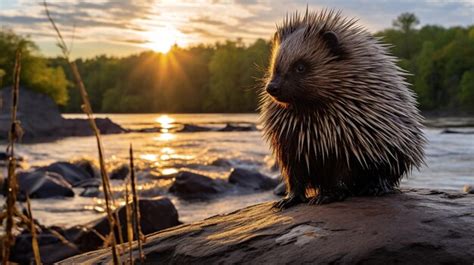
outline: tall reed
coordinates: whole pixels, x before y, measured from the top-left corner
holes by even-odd
[[[130,150],[129,148],[130,156],[130,175],[132,192],[133,204],[133,219],[135,235],[136,236],[139,250],[139,254],[141,262],[143,262],[145,257],[144,256],[142,246],[142,241],[144,238],[141,228],[141,223],[140,218],[141,220],[139,205],[138,197],[136,187],[136,178],[134,165],[133,148],[131,143],[130,145]]]
[[[27,206],[27,210],[29,221],[29,226],[32,239],[32,246],[35,262],[36,265],[40,265],[41,264],[41,260],[39,247],[37,237],[35,222],[33,216],[31,208],[31,205],[29,196],[27,194],[26,200]]]
[[[2,252],[2,264],[9,264],[10,251],[14,241],[13,231],[16,225],[15,222],[16,204],[18,188],[15,170],[16,166],[15,149],[15,142],[22,136],[22,130],[18,121],[17,120],[17,112],[19,100],[19,87],[21,67],[21,47],[19,46],[16,52],[14,71],[14,82],[12,90],[11,125],[9,132],[9,141],[7,151],[9,157],[8,164],[7,191],[6,208],[6,220],[5,235]]]
[[[70,65],[76,84],[79,89],[83,103],[81,107],[83,111],[87,116],[91,127],[95,136],[97,145],[102,182],[102,186],[104,194],[107,216],[109,223],[111,245],[113,257],[113,261],[115,265],[121,264],[120,263],[117,246],[117,243],[114,231],[116,226],[120,236],[121,234],[121,229],[117,215],[113,213],[111,205],[115,205],[111,192],[110,183],[106,168],[103,151],[103,148],[100,136],[100,132],[96,124],[88,95],[75,61],[70,61],[70,50],[64,40],[59,30],[48,9],[47,2],[43,2],[46,14],[56,33],[58,38],[58,46],[61,48],[63,55]]]

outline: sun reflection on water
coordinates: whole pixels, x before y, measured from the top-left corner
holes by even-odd
[[[167,129],[167,131],[161,131],[164,132],[168,132],[168,129],[173,128],[173,124],[175,121],[176,120],[172,118],[167,115],[162,115],[154,120],[158,123],[159,123],[161,128],[163,129]]]
[[[165,168],[161,170],[161,173],[164,175],[169,175],[177,173],[179,171],[175,168]]]
[[[141,154],[139,157],[144,160],[151,161],[153,162],[158,160],[158,156],[154,154]]]
[[[172,133],[162,133],[158,136],[153,138],[154,139],[152,140],[165,142],[173,140],[176,138],[176,135]]]

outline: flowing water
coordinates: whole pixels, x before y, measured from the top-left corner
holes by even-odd
[[[224,160],[233,167],[239,166],[257,170],[272,177],[277,177],[278,173],[270,170],[273,163],[268,146],[262,139],[261,131],[241,132],[215,132],[174,133],[175,128],[181,124],[196,124],[213,127],[223,127],[227,123],[257,123],[257,114],[186,114],[172,115],[150,114],[96,115],[102,117],[107,116],[124,127],[131,129],[160,127],[162,131],[155,133],[131,133],[102,136],[105,153],[109,169],[128,162],[128,144],[133,143],[138,171],[147,171],[157,176],[171,174],[181,170],[187,170],[203,174],[215,178],[226,178],[232,168],[213,164],[216,159]],[[434,189],[449,189],[459,191],[467,184],[474,184],[474,134],[443,134],[441,128],[429,128],[425,131],[429,142],[426,151],[426,166],[413,173],[402,181],[402,187],[416,187]],[[248,194],[231,193],[210,202],[188,202],[180,200],[166,191],[172,181],[149,178],[142,178],[138,173],[140,195],[150,197],[164,195],[170,197],[177,208],[182,222],[189,222],[232,211],[256,203],[277,199],[271,191]],[[73,198],[33,200],[33,208],[36,218],[45,225],[53,224],[69,226],[84,223],[103,215],[103,201],[99,198],[86,198],[77,195]],[[19,154],[25,158],[24,167],[26,168],[49,164],[58,161],[67,161],[83,158],[96,159],[98,153],[94,137],[72,137],[45,143],[20,144],[17,149]],[[115,180],[111,182],[116,195],[120,195],[123,190],[123,181]],[[473,131],[474,128],[455,128],[460,131]],[[455,120],[447,120],[446,125],[450,122],[460,126]],[[81,115],[66,115],[66,117],[84,117]],[[0,144],[0,150],[5,150],[5,144]],[[81,193],[79,188],[75,194]],[[0,174],[7,174],[4,170]]]

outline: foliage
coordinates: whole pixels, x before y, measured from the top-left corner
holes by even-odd
[[[68,82],[62,68],[48,66],[48,60],[38,55],[38,48],[33,42],[28,39],[17,35],[11,31],[7,30],[0,30],[0,82],[1,86],[11,86],[13,83],[13,73],[11,72],[14,67],[16,47],[20,47],[22,57],[21,66],[22,64],[21,81],[21,85],[25,87],[48,95],[54,99],[57,104],[65,105],[68,99],[67,86]]]
[[[270,42],[261,39],[248,45],[239,40],[187,48],[173,47],[168,54],[146,52],[122,58],[99,56],[89,59],[77,59],[76,63],[87,87],[93,109],[98,112],[254,112],[257,106],[258,90],[268,65],[271,46]],[[399,66],[411,73],[407,78],[417,94],[420,107],[424,111],[457,112],[474,111],[473,73],[474,69],[474,26],[445,28],[437,25],[426,25],[420,28],[418,18],[412,13],[403,13],[393,21],[393,27],[376,33],[385,42],[391,44],[391,53],[399,59]],[[23,80],[33,89],[47,93],[53,96],[58,103],[64,102],[67,82],[62,78],[64,70],[68,80],[74,80],[64,60],[57,58],[45,59],[30,54],[36,50],[34,44],[13,34],[0,35],[0,69],[11,69],[12,56],[7,44],[25,40],[26,58],[32,58],[30,62],[26,60]],[[69,103],[62,109],[67,112],[80,112],[80,96],[78,91],[69,86]],[[11,74],[7,72],[3,79],[3,84],[11,84]],[[4,41],[9,38],[14,40]]]

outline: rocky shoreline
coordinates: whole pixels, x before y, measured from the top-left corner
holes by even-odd
[[[141,196],[139,201],[142,229],[145,235],[182,224],[179,218],[178,211],[168,197],[159,195],[160,193],[172,195],[179,199],[190,203],[214,200],[226,196],[261,192],[274,189],[278,184],[278,180],[266,176],[257,171],[243,168],[232,168],[227,179],[214,179],[207,176],[183,170],[171,175],[153,175],[146,169],[137,172],[139,182],[152,178],[156,181],[165,181],[170,183],[165,189]],[[77,196],[100,198],[103,196],[100,189],[101,181],[98,168],[93,162],[86,160],[80,160],[69,162],[62,161],[24,171],[20,168],[17,172],[19,188],[18,200],[24,201],[27,195],[33,200],[52,198],[58,199]],[[38,223],[41,229],[38,235],[38,239],[43,262],[47,264],[59,261],[70,256],[99,249],[104,245],[104,238],[109,232],[108,222],[105,216],[88,223],[72,227],[44,226]],[[33,258],[30,233],[25,230],[17,238],[12,252],[11,261],[22,263],[30,263]],[[120,165],[109,172],[110,178],[119,182],[123,181],[130,175],[130,170],[127,165]],[[122,228],[126,222],[125,205],[116,209]],[[116,199],[124,197],[122,193],[117,191],[113,193]],[[138,195],[142,195],[148,191],[141,191]],[[61,240],[58,234],[66,240]],[[8,159],[4,153],[3,158]],[[124,229],[122,234],[126,234]]]
[[[66,137],[89,136],[94,135],[87,119],[78,119],[64,118],[61,114],[58,107],[50,97],[27,89],[20,88],[20,99],[18,109],[18,119],[21,123],[24,134],[22,139],[28,142],[49,141]],[[175,124],[174,132],[199,132],[214,131],[223,132],[246,131],[253,131],[257,130],[255,124],[241,123],[236,124],[232,123],[227,123],[220,127],[213,127],[194,124]],[[108,118],[95,118],[96,125],[102,134],[139,133],[149,133],[162,132],[163,128],[158,126],[149,128],[127,129],[115,123]],[[6,140],[8,136],[8,131],[11,123],[10,118],[11,104],[10,100],[3,100],[3,104],[0,107],[0,140]],[[8,99],[11,98],[11,87],[0,90],[0,98]]]

